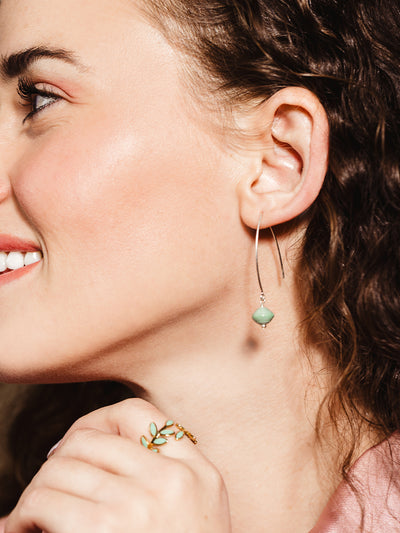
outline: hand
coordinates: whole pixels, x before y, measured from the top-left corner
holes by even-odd
[[[141,435],[150,436],[148,430],[150,422],[154,421],[160,429],[168,419],[154,407],[143,400],[133,399],[98,410],[80,419],[72,426],[56,449],[26,489],[16,507],[7,520],[5,533],[34,533],[44,531],[51,533],[161,533],[168,531],[175,533],[231,533],[228,499],[223,481],[216,469],[199,451],[186,436],[179,442],[172,438],[156,454],[139,444]]]

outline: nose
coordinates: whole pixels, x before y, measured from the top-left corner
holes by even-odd
[[[11,188],[8,181],[8,183],[7,183],[2,179],[0,177],[0,203],[10,196]]]
[[[10,196],[12,188],[10,178],[10,162],[11,150],[12,150],[10,141],[9,140],[9,136],[5,130],[4,126],[0,126],[0,203]]]
[[[3,160],[2,150],[0,145],[0,202],[2,202],[10,196],[11,192],[11,185],[7,170]]]

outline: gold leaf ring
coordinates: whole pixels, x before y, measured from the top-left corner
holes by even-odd
[[[168,439],[173,438],[177,441],[181,440],[185,436],[189,438],[193,444],[197,444],[197,440],[195,436],[188,431],[181,425],[169,419],[160,430],[154,421],[149,425],[149,431],[151,436],[150,440],[143,435],[140,440],[141,444],[146,448],[156,453],[159,453],[159,448],[168,443]]]

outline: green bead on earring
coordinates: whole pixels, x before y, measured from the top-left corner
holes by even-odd
[[[274,314],[271,310],[264,306],[265,301],[265,297],[262,293],[261,298],[261,303],[260,307],[256,310],[252,316],[253,320],[258,324],[264,329],[266,328],[267,324],[269,324],[272,320],[274,318]]]
[[[252,317],[255,322],[265,329],[267,325],[272,321],[274,317],[274,313],[264,305],[266,300],[261,280],[259,269],[258,253],[259,245],[259,239],[260,229],[262,221],[263,213],[261,213],[258,224],[256,235],[255,247],[256,257],[256,266],[258,281],[260,288],[261,292],[260,301],[260,307],[253,313]],[[285,277],[282,258],[278,242],[272,227],[269,228],[271,232],[278,250],[282,274],[283,280]]]

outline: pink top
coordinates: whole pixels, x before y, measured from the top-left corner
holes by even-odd
[[[356,462],[350,470],[351,479],[359,493],[354,493],[346,482],[342,482],[329,501],[316,525],[309,533],[385,533],[400,532],[400,432],[396,432],[390,438],[365,452]],[[364,511],[364,524],[362,524],[362,507]]]

